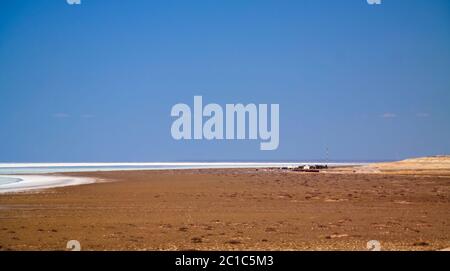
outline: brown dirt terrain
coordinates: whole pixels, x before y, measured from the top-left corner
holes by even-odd
[[[105,181],[93,184],[50,189],[38,192],[7,194],[0,195],[0,250],[64,250],[69,239],[79,240],[83,250],[366,250],[366,242],[373,239],[381,241],[382,250],[436,250],[450,247],[450,177],[440,176],[385,174],[331,173],[303,173],[264,169],[215,169],[208,170],[127,171],[113,172],[74,173],[67,175],[94,177]]]

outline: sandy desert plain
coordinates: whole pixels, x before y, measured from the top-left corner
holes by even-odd
[[[62,173],[68,176],[91,177],[97,179],[97,183],[46,189],[41,191],[0,194],[0,250],[65,250],[68,240],[78,240],[83,250],[365,250],[368,240],[379,240],[382,250],[441,250],[450,248],[450,156],[440,156],[411,159],[397,162],[373,164],[355,167],[330,168],[319,173],[308,173],[277,169],[207,169],[126,171]]]

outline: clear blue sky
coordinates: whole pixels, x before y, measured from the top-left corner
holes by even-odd
[[[381,5],[368,5],[365,0],[225,1],[159,1],[83,0],[81,5],[68,5],[65,0],[1,0],[0,7],[0,162],[159,161],[240,160],[296,160],[323,159],[328,146],[331,159],[356,160],[400,159],[406,157],[450,153],[450,0],[383,0]],[[280,103],[280,145],[277,151],[259,151],[259,141],[174,141],[170,133],[172,105],[181,102],[192,104],[194,95],[203,95],[204,103]]]

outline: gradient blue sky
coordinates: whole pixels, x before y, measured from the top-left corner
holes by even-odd
[[[299,160],[324,159],[327,146],[332,160],[375,160],[450,153],[450,0],[383,0],[381,5],[371,6],[365,0],[227,1],[155,1],[83,0],[81,5],[68,5],[65,0],[1,0],[0,7],[0,162],[152,161],[257,160]],[[170,133],[172,105],[181,102],[192,104],[194,95],[203,95],[204,103],[280,103],[280,145],[277,151],[259,151],[259,141],[174,141]]]

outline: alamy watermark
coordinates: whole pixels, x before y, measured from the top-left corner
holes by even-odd
[[[383,0],[367,0],[367,3],[370,5],[376,5],[374,4],[379,5],[380,5],[382,1]]]
[[[225,113],[223,109],[219,104],[212,103],[204,106],[202,96],[194,96],[194,103],[193,114],[190,105],[182,103],[177,104],[172,107],[171,116],[176,118],[173,122],[171,128],[171,135],[176,140],[200,140],[204,139],[209,140],[221,140],[225,139],[230,140],[243,140],[248,139],[253,140],[260,139],[260,150],[276,150],[279,145],[279,104],[271,104],[269,112],[269,105],[265,104],[261,104],[257,105],[252,103],[246,105],[240,104],[225,104]],[[270,129],[269,126],[269,113],[270,113]],[[193,124],[193,134],[192,131],[192,122]]]
[[[77,240],[69,240],[66,245],[66,249],[72,251],[81,251],[81,245],[79,241]],[[381,243],[377,240],[372,240],[368,241],[366,246],[367,250],[372,251],[381,251]]]
[[[369,5],[372,5],[377,4],[377,5],[381,4],[382,0],[366,0]],[[66,0],[66,2],[70,5],[72,5],[77,4],[77,5],[81,4],[81,0]]]
[[[66,2],[70,5],[75,5],[73,4],[80,5],[81,4],[81,0],[66,0]]]
[[[371,240],[367,242],[366,246],[369,251],[381,251],[381,243],[377,240]]]
[[[67,242],[66,247],[67,250],[76,251],[81,251],[81,245],[79,241],[77,240],[71,240]]]

